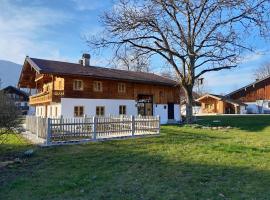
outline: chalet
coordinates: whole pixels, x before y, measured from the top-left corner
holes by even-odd
[[[244,103],[247,104],[247,113],[254,114],[264,114],[262,113],[269,114],[270,112],[270,76],[260,80],[256,80],[256,81],[226,95],[227,98],[230,98]]]
[[[15,87],[11,86],[8,86],[1,90],[9,97],[9,98],[13,100],[16,106],[21,110],[22,114],[26,115],[28,113],[29,109],[28,101],[29,99],[29,95],[25,92]]]
[[[234,100],[221,95],[209,94],[207,94],[195,100],[201,103],[201,108],[200,113],[203,114],[242,114],[246,113],[246,104],[243,103],[237,100]]]
[[[90,54],[84,54],[78,64],[72,63],[48,60],[26,57],[22,69],[18,84],[22,88],[29,88],[37,94],[30,96],[29,104],[36,107],[36,116],[51,117],[80,117],[84,116],[127,115],[159,115],[161,118],[161,123],[166,123],[171,120],[180,121],[179,96],[179,87],[175,81],[152,73],[137,72],[90,66]]]

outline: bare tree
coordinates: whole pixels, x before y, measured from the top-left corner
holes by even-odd
[[[14,101],[5,94],[4,91],[0,91],[0,137],[0,144],[5,142],[6,139],[5,134],[12,134],[16,132],[20,127],[21,129],[21,113],[17,106],[16,106]]]
[[[270,62],[266,62],[268,63],[265,63],[256,69],[254,71],[254,76],[256,80],[260,80],[269,76],[270,76]]]
[[[104,26],[104,32],[98,36],[89,39],[88,44],[92,47],[100,48],[113,47],[117,51],[122,48],[127,48],[139,49],[142,55],[157,55],[166,60],[175,71],[178,77],[179,83],[184,89],[187,102],[187,123],[192,123],[192,106],[193,98],[192,93],[195,81],[204,74],[209,72],[232,68],[237,66],[243,51],[248,50],[253,50],[247,39],[250,36],[255,34],[266,37],[269,32],[269,0],[201,0],[197,1],[193,0],[119,0],[118,4],[109,11],[104,14],[101,19]]]
[[[125,70],[141,72],[149,72],[150,70],[150,64],[149,57],[145,55],[140,55],[140,52],[134,49],[130,50],[125,49],[125,50],[120,52],[118,51],[114,57],[112,62],[114,63],[115,67],[116,68],[125,69]]]

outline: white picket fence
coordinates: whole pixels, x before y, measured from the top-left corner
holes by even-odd
[[[26,116],[26,130],[27,130],[34,134],[39,138],[43,138],[46,142],[47,145],[71,142],[90,141],[103,140],[105,139],[118,138],[139,136],[146,135],[154,135],[160,133],[160,116],[119,116],[97,117],[71,118],[44,118],[33,116]]]

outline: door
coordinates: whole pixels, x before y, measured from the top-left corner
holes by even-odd
[[[152,116],[153,114],[153,104],[151,103],[145,103],[145,116]]]
[[[174,119],[174,103],[168,103],[168,119]]]
[[[138,114],[144,116],[152,116],[153,114],[153,96],[151,95],[138,95],[137,108],[138,106]]]

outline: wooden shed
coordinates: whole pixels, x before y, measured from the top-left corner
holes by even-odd
[[[207,94],[195,100],[201,103],[201,111],[199,111],[203,114],[241,114],[245,113],[246,104],[245,106],[245,104],[240,102],[240,101],[230,99],[225,97],[221,95],[209,94]]]

